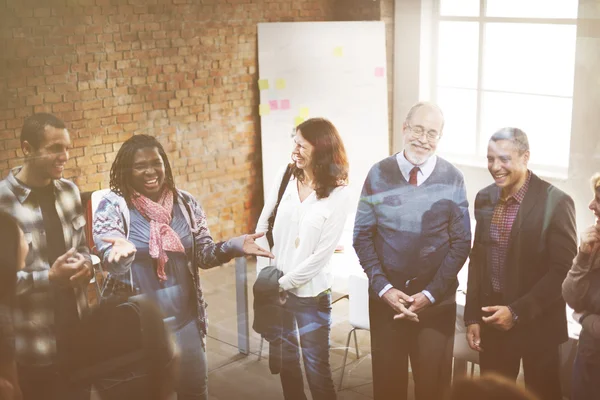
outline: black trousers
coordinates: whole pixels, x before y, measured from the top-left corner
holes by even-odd
[[[548,345],[543,343],[543,338],[534,346],[528,346],[520,342],[518,335],[512,329],[506,332],[497,330],[483,325],[481,335],[481,345],[483,350],[480,354],[480,369],[482,374],[494,372],[515,381],[520,371],[521,359],[523,364],[525,386],[542,400],[561,400],[562,396],[560,380],[560,366],[559,345]],[[497,295],[493,302],[498,305],[503,305],[501,295]]]
[[[374,400],[406,400],[408,393],[408,363],[409,357],[414,380],[416,400],[436,400],[441,399],[449,386],[451,378],[456,309],[455,303],[431,307],[420,315],[420,323],[401,320],[393,320],[394,312],[388,305],[379,300],[370,299],[370,323]]]

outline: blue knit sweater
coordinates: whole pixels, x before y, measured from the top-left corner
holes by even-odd
[[[374,165],[371,169],[363,186],[354,227],[354,246],[362,266],[368,276],[372,295],[376,295],[388,284],[411,295],[422,290],[429,291],[437,303],[454,295],[458,285],[457,275],[468,256],[471,242],[470,221],[463,175],[458,169],[438,156],[434,170],[429,178],[419,186],[412,186],[402,176],[395,156],[391,156]],[[411,282],[410,287],[406,286],[407,281]]]

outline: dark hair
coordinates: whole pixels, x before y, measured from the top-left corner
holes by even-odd
[[[315,178],[315,191],[318,199],[327,198],[335,187],[347,184],[349,167],[345,148],[342,140],[335,126],[328,120],[321,118],[312,118],[298,125],[296,129],[314,147],[312,155],[312,161],[311,165]],[[294,163],[292,167],[292,174],[301,182],[304,178],[304,170],[297,168]]]
[[[537,397],[523,387],[518,386],[516,383],[496,374],[489,374],[476,378],[463,378],[454,382],[446,400],[537,400]]]
[[[176,202],[176,191],[171,168],[165,151],[163,147],[157,139],[151,136],[143,134],[133,136],[124,142],[119,150],[111,167],[110,176],[110,189],[114,192],[122,196],[130,207],[134,190],[131,183],[131,174],[134,155],[137,150],[147,148],[157,148],[165,167],[165,184],[168,189],[174,193]]]
[[[11,302],[15,295],[19,256],[20,250],[20,235],[19,231],[20,227],[16,219],[6,212],[0,211],[0,243],[0,303],[6,304]]]
[[[29,117],[25,120],[21,131],[20,140],[22,145],[26,141],[36,149],[38,149],[42,140],[45,129],[48,125],[58,129],[65,129],[66,126],[62,120],[51,114],[45,113],[38,113]]]
[[[496,142],[502,140],[508,140],[512,142],[517,148],[520,155],[521,155],[527,151],[529,151],[529,145],[528,138],[525,132],[518,128],[510,127],[505,127],[494,133],[490,139],[490,141]]]

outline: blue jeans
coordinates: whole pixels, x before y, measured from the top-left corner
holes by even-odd
[[[302,348],[302,356],[309,386],[313,400],[336,400],[336,394],[333,384],[331,370],[329,362],[329,337],[331,322],[331,293],[327,291],[315,297],[304,298],[289,294],[288,298],[284,307],[283,324],[282,364],[280,376],[285,400],[306,400],[300,363],[299,349]]]
[[[177,400],[208,400],[208,371],[206,354],[202,346],[202,341],[195,319],[175,332],[177,343],[180,349],[179,378],[177,386]]]

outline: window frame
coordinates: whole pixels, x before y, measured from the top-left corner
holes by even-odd
[[[475,151],[467,156],[454,153],[441,154],[446,158],[455,163],[468,166],[483,167],[487,164],[485,155],[479,154],[482,143],[482,99],[485,92],[494,93],[517,94],[555,97],[573,100],[573,93],[569,96],[484,89],[483,89],[485,36],[487,23],[510,23],[564,25],[570,25],[577,26],[577,18],[542,18],[520,17],[492,17],[486,16],[487,0],[479,0],[479,16],[441,16],[441,0],[432,0],[431,36],[431,44],[428,55],[430,62],[428,69],[429,81],[427,85],[429,89],[428,98],[437,103],[438,85],[439,28],[441,22],[476,22],[478,26],[478,48],[477,85],[475,89],[455,86],[444,86],[442,88],[476,90]],[[567,178],[571,158],[569,153],[567,167],[545,164],[530,164],[540,175],[565,179]],[[568,133],[570,141],[572,133],[572,120],[571,127]],[[574,113],[571,108],[571,118]]]

